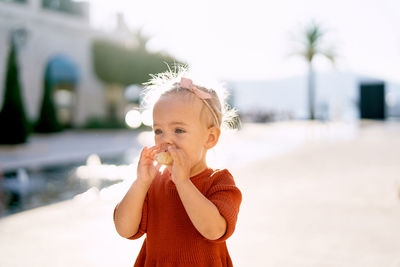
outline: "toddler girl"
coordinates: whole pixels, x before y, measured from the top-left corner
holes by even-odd
[[[206,161],[206,152],[217,144],[224,121],[224,114],[227,110],[215,91],[193,84],[192,80],[182,77],[182,72],[177,73],[169,71],[155,76],[147,85],[147,96],[158,95],[153,108],[153,126],[155,137],[155,146],[149,148],[144,147],[141,153],[137,170],[137,177],[124,197],[114,210],[114,221],[117,232],[123,237],[130,239],[137,239],[146,233],[146,237],[134,266],[233,266],[227,248],[225,240],[232,235],[234,231],[241,201],[241,194],[228,170],[216,170],[208,167]],[[155,156],[162,151],[170,154],[172,162],[163,169],[155,160]]]

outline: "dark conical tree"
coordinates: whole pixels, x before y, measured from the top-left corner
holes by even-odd
[[[35,132],[47,133],[62,131],[62,127],[58,120],[56,110],[53,99],[52,88],[53,90],[53,85],[51,80],[50,65],[48,65],[45,72],[44,83],[44,93],[40,113],[39,118],[35,126]]]
[[[12,41],[8,58],[4,92],[3,105],[0,115],[0,123],[1,127],[0,134],[0,144],[17,144],[26,142],[30,132],[30,126],[27,120],[22,99],[21,90],[19,79],[19,69],[17,61],[17,53],[15,45]]]

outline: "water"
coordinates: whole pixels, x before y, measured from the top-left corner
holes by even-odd
[[[106,177],[98,177],[95,179],[86,179],[79,176],[77,171],[79,167],[86,166],[83,162],[82,164],[77,164],[61,165],[56,167],[46,168],[34,171],[22,169],[4,174],[0,181],[0,217],[58,202],[70,199],[77,195],[85,192],[94,187],[100,190],[113,184],[120,182],[122,178],[109,179]],[[124,155],[108,159],[103,162],[103,166],[107,164],[125,164],[125,159]]]

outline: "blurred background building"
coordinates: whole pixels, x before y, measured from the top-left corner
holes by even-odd
[[[123,98],[123,93],[110,94],[106,84],[97,77],[94,69],[92,47],[95,39],[108,40],[121,43],[128,41],[132,36],[121,15],[117,17],[117,29],[107,32],[93,29],[90,24],[89,15],[89,4],[85,2],[77,2],[69,0],[0,0],[0,59],[0,103],[3,103],[3,94],[6,70],[6,62],[10,38],[16,38],[18,45],[18,61],[20,69],[20,80],[23,100],[28,119],[32,121],[37,120],[40,112],[40,107],[44,92],[44,78],[47,74],[53,88],[53,97],[59,121],[65,126],[78,126],[84,124],[89,118],[106,116],[108,98]]]
[[[41,115],[41,105],[45,90],[44,79],[50,80],[52,96],[59,122],[65,127],[79,127],[83,125],[94,124],[105,118],[110,122],[123,122],[128,112],[138,105],[140,88],[140,84],[149,78],[148,74],[161,71],[160,66],[165,67],[164,61],[177,62],[168,55],[157,55],[149,53],[146,45],[149,38],[140,30],[133,31],[127,25],[121,11],[114,16],[113,30],[96,28],[91,24],[90,9],[99,2],[64,0],[0,0],[0,68],[0,105],[3,101],[7,54],[11,38],[17,39],[19,71],[23,102],[28,118],[34,125]],[[261,122],[291,119],[307,119],[309,115],[307,93],[307,75],[294,75],[283,78],[274,78],[267,75],[262,79],[240,79],[224,78],[232,94],[231,103],[239,109],[243,120]],[[315,115],[317,119],[328,120],[360,119],[360,96],[361,84],[383,82],[385,116],[392,118],[400,117],[400,85],[381,78],[350,71],[332,70],[323,72],[315,71]],[[196,45],[192,43],[188,47],[196,50]],[[146,66],[152,62],[157,62],[152,66]],[[119,124],[108,123],[113,126]]]

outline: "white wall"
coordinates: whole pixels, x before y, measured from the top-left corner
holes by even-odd
[[[75,16],[41,9],[41,0],[32,0],[27,4],[10,3],[0,2],[0,104],[2,106],[8,48],[9,34],[12,29],[23,28],[27,30],[28,34],[26,45],[20,49],[19,54],[20,77],[23,99],[29,119],[35,121],[39,115],[42,96],[44,71],[49,59],[53,56],[59,54],[65,55],[79,66],[80,76],[80,81],[76,89],[78,99],[74,121],[78,125],[83,123],[89,117],[94,115],[101,116],[105,114],[105,87],[95,76],[92,65],[91,42],[99,34],[92,30],[87,17],[82,18]]]

